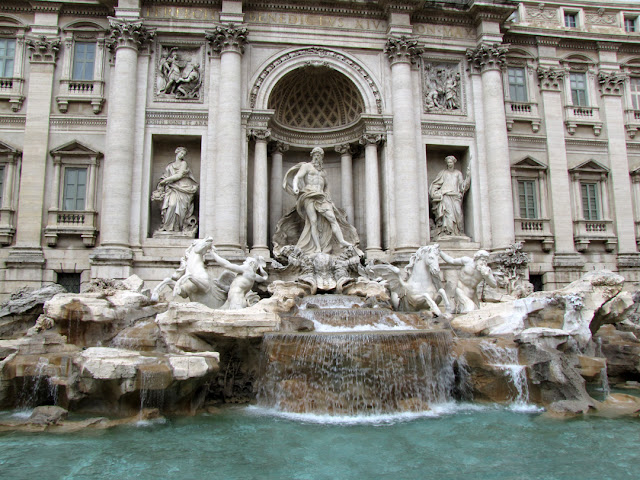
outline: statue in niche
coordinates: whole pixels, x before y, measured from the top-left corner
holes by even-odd
[[[301,162],[287,171],[284,178],[283,187],[286,192],[297,197],[296,207],[278,222],[274,239],[274,252],[277,256],[284,245],[295,245],[305,254],[324,253],[339,255],[348,247],[355,246],[359,243],[358,235],[354,227],[348,223],[345,214],[334,205],[329,194],[325,171],[323,167],[324,150],[316,146],[311,152],[311,162]]]
[[[168,54],[160,59],[159,68],[158,88],[157,89],[158,94],[169,95],[176,98],[191,99],[199,99],[200,95],[201,79],[200,64],[191,61],[191,59],[181,60],[177,51],[178,49],[175,47],[169,50]]]
[[[234,265],[218,255],[213,248],[213,240],[210,236],[203,239],[196,239],[186,251],[181,260],[179,268],[169,277],[164,279],[154,290],[152,294],[152,300],[158,301],[162,289],[166,286],[173,286],[173,295],[187,298],[191,301],[201,303],[212,309],[238,309],[253,305],[259,301],[259,295],[251,289],[256,281],[261,282],[267,280],[267,274],[264,268],[266,264],[262,257],[254,258],[248,257],[242,265]],[[216,279],[212,279],[208,274],[204,257],[210,250],[216,262],[227,269]]]
[[[470,175],[470,168],[467,169],[466,179],[459,170],[455,169],[456,157],[452,156],[447,156],[445,160],[447,167],[438,173],[437,177],[431,184],[429,188],[429,195],[431,199],[434,216],[435,228],[432,234],[433,239],[446,236],[464,236],[464,224],[462,204],[464,195],[470,187],[471,178]]]
[[[434,66],[429,63],[425,68],[425,112],[435,112],[459,110],[461,106],[460,97],[460,74],[454,68],[443,65]]]
[[[184,147],[177,147],[175,151],[176,156],[174,161],[167,166],[151,197],[152,201],[162,202],[161,210],[162,220],[162,226],[153,236],[174,235],[194,237],[197,230],[198,222],[194,214],[194,198],[198,189],[198,185],[185,158],[188,150]]]
[[[480,283],[484,281],[487,285],[493,288],[497,287],[497,282],[491,269],[488,264],[489,254],[486,250],[479,250],[474,254],[473,258],[464,256],[459,258],[453,258],[444,252],[440,252],[441,258],[447,263],[453,265],[462,266],[458,273],[458,279],[455,291],[454,299],[456,304],[456,313],[466,313],[480,308],[477,293],[477,288]]]

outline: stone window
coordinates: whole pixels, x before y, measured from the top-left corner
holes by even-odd
[[[599,185],[596,183],[591,183],[581,182],[581,191],[583,218],[586,220],[600,220],[600,206]]]
[[[640,77],[630,77],[630,89],[632,108],[635,110],[640,110]]]
[[[45,231],[45,237],[49,246],[55,246],[60,235],[81,237],[85,246],[94,246],[97,233],[97,212],[95,206],[95,202],[97,187],[97,174],[102,154],[78,142],[73,141],[51,151],[53,159],[54,171],[53,185],[51,197],[51,206],[48,212],[48,221]]]
[[[81,273],[56,272],[56,283],[60,285],[66,289],[70,293],[80,293],[81,285]]]
[[[514,205],[516,237],[517,241],[533,242],[538,241],[544,251],[551,251],[554,241],[550,221],[548,215],[546,165],[529,156],[511,166]]]
[[[573,193],[572,209],[574,213],[574,240],[577,251],[586,251],[592,242],[603,243],[607,251],[612,251],[617,243],[616,235],[613,228],[613,222],[610,216],[608,182],[609,170],[595,160],[590,160],[570,169],[571,186]]]
[[[93,80],[96,49],[96,44],[92,42],[76,42],[74,47],[73,62],[73,69],[72,80],[83,80],[88,81]]]
[[[524,51],[513,49],[507,57],[507,68],[503,78],[503,87],[505,94],[505,109],[507,125],[507,129],[511,132],[516,122],[521,122],[530,123],[533,133],[538,132],[541,124],[541,119],[538,110],[538,105],[535,90],[528,87],[535,84],[535,79],[536,73],[535,64],[535,60],[531,55]]]
[[[569,12],[565,11],[564,14],[564,23],[565,27],[570,28],[577,28],[578,24],[578,16],[577,12]]]
[[[14,206],[16,202],[14,195],[17,180],[16,176],[19,171],[18,161],[21,154],[18,150],[6,144],[0,142],[0,245],[7,245],[11,243],[15,232],[15,210]]]
[[[570,72],[570,83],[571,97],[572,105],[577,106],[587,106],[589,105],[587,93],[587,85],[586,74],[581,72]]]
[[[527,219],[534,219],[538,218],[537,199],[537,192],[536,194],[537,186],[535,180],[518,180],[518,199],[520,210],[520,217]]]
[[[16,22],[5,18],[0,20],[0,101],[8,101],[14,113],[21,109],[24,99],[24,80],[23,76],[25,45],[25,35],[27,27]]]
[[[101,113],[104,100],[104,58],[106,30],[98,25],[79,22],[65,28],[63,32],[64,44],[64,53],[62,57],[62,70],[59,93],[56,97],[58,108],[62,113],[67,113],[70,103],[89,104],[94,114]]]
[[[66,211],[84,211],[85,209],[86,190],[87,172],[87,168],[74,168],[69,167],[65,168],[63,201],[62,209]]]
[[[518,102],[527,102],[528,100],[525,68],[519,67],[509,67],[508,70],[509,96],[511,101]]]
[[[15,39],[4,38],[0,38],[0,77],[5,78],[13,78],[15,55],[16,43]]]
[[[630,33],[634,33],[638,31],[638,17],[636,16],[624,15],[624,26],[625,32]]]

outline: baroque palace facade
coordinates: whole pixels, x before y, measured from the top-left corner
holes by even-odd
[[[640,283],[640,6],[636,2],[469,0],[330,0],[319,2],[300,0],[4,0],[0,5],[0,290],[1,298],[21,287],[58,282],[73,290],[94,278],[125,278],[133,273],[154,284],[174,270],[193,237],[212,236],[219,254],[238,261],[250,253],[270,257],[277,223],[296,203],[282,187],[284,172],[308,158],[313,147],[324,148],[324,167],[332,198],[355,227],[367,257],[402,262],[421,245],[436,241],[454,257],[482,248],[495,252],[521,240],[530,256],[529,273],[536,286],[551,289],[577,279],[586,271],[606,267]],[[460,232],[442,232],[431,188],[452,154],[464,179],[456,200],[462,204]],[[163,193],[173,181],[172,200]]]

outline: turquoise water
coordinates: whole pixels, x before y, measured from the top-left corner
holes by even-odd
[[[226,409],[217,415],[172,419],[165,422],[68,435],[8,433],[0,434],[0,478],[17,480],[64,479],[261,479],[311,479],[315,480],[358,479],[614,479],[639,478],[640,444],[640,420],[591,418],[563,421],[544,418],[538,413],[523,413],[499,407],[455,406],[448,405],[429,413],[374,418],[363,424],[360,419],[343,419],[342,423],[326,423],[327,417],[286,417],[255,407]]]

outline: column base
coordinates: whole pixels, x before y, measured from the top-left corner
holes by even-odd
[[[104,246],[96,249],[90,257],[91,267],[91,278],[125,279],[132,275],[133,267],[133,251],[127,247],[112,247]]]
[[[250,255],[254,257],[262,256],[265,259],[270,259],[271,257],[269,248],[265,246],[254,246],[250,251]]]
[[[382,260],[386,259],[387,255],[386,254],[381,248],[373,247],[374,248],[369,248],[365,249],[365,255],[368,261],[369,260],[375,259]]]

